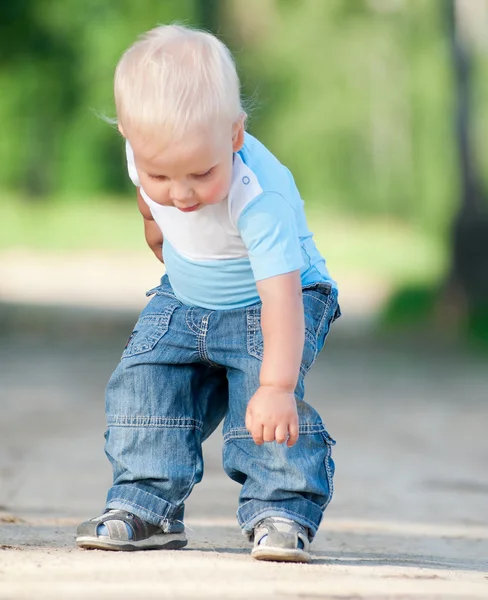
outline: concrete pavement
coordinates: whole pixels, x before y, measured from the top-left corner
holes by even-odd
[[[103,394],[105,383],[120,354],[136,313],[120,313],[117,319],[100,318],[100,312],[65,312],[49,309],[41,321],[26,307],[10,307],[8,322],[18,321],[15,328],[4,327],[0,343],[1,416],[0,423],[0,590],[1,600],[104,598],[225,598],[376,599],[488,599],[488,390],[487,359],[431,345],[356,336],[340,322],[308,380],[308,398],[320,411],[331,433],[338,441],[334,455],[337,465],[336,492],[313,548],[315,560],[312,565],[285,565],[252,561],[248,555],[250,546],[240,534],[235,520],[238,486],[227,479],[220,466],[221,438],[217,433],[205,444],[206,471],[203,482],[196,487],[186,509],[190,541],[187,550],[124,554],[77,550],[73,543],[77,522],[100,512],[111,474],[103,453]]]

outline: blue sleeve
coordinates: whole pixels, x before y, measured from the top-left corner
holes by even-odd
[[[280,194],[272,192],[265,192],[253,200],[245,207],[237,221],[237,226],[248,252],[251,265],[256,281],[302,269],[303,261],[301,247],[294,210]]]

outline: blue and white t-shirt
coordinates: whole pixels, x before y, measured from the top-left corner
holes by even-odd
[[[151,200],[141,187],[141,195],[163,233],[163,257],[169,279],[177,298],[185,304],[216,310],[224,310],[244,307],[259,302],[256,281],[299,270],[303,286],[328,280],[335,288],[335,283],[330,277],[324,260],[317,249],[307,225],[302,201],[290,171],[279,162],[269,150],[255,138],[246,133],[244,146],[234,157],[232,184],[227,198],[218,204],[205,206],[194,212],[185,213],[171,206],[162,206]],[[129,174],[134,184],[140,187],[132,150],[128,142],[126,148]]]

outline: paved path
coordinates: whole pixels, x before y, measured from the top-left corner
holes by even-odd
[[[383,600],[488,598],[488,372],[485,359],[436,350],[423,344],[398,346],[387,342],[358,339],[339,323],[326,352],[310,374],[307,397],[320,410],[332,435],[338,439],[335,454],[337,469],[335,496],[313,548],[315,560],[311,565],[284,565],[251,561],[248,544],[241,535],[234,520],[238,487],[223,474],[220,459],[220,437],[218,433],[205,444],[206,470],[203,483],[196,487],[188,504],[189,546],[184,551],[125,554],[78,550],[74,546],[74,531],[78,521],[99,513],[111,475],[103,454],[103,389],[131,327],[132,314],[101,322],[95,314],[49,310],[40,321],[27,307],[0,311],[4,316],[0,341],[0,600],[63,599],[248,598]],[[15,323],[15,333],[5,325]]]
[[[139,310],[144,306],[146,298],[140,290],[147,290],[157,285],[164,268],[154,257],[149,248],[139,251],[85,251],[65,253],[42,251],[35,252],[17,249],[0,251],[0,302],[27,304],[91,307],[97,309],[102,307],[113,308],[115,304],[120,308]],[[340,271],[334,274],[341,283],[341,304],[349,315],[365,316],[376,310],[387,298],[392,285],[376,274],[357,272],[353,273]]]

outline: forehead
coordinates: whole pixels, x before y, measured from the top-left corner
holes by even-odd
[[[231,135],[225,136],[222,132],[210,131],[196,131],[191,135],[186,135],[183,139],[162,145],[158,144],[157,139],[151,142],[133,137],[129,139],[134,155],[136,166],[143,171],[152,174],[162,174],[175,177],[206,170],[223,159],[231,149]]]

